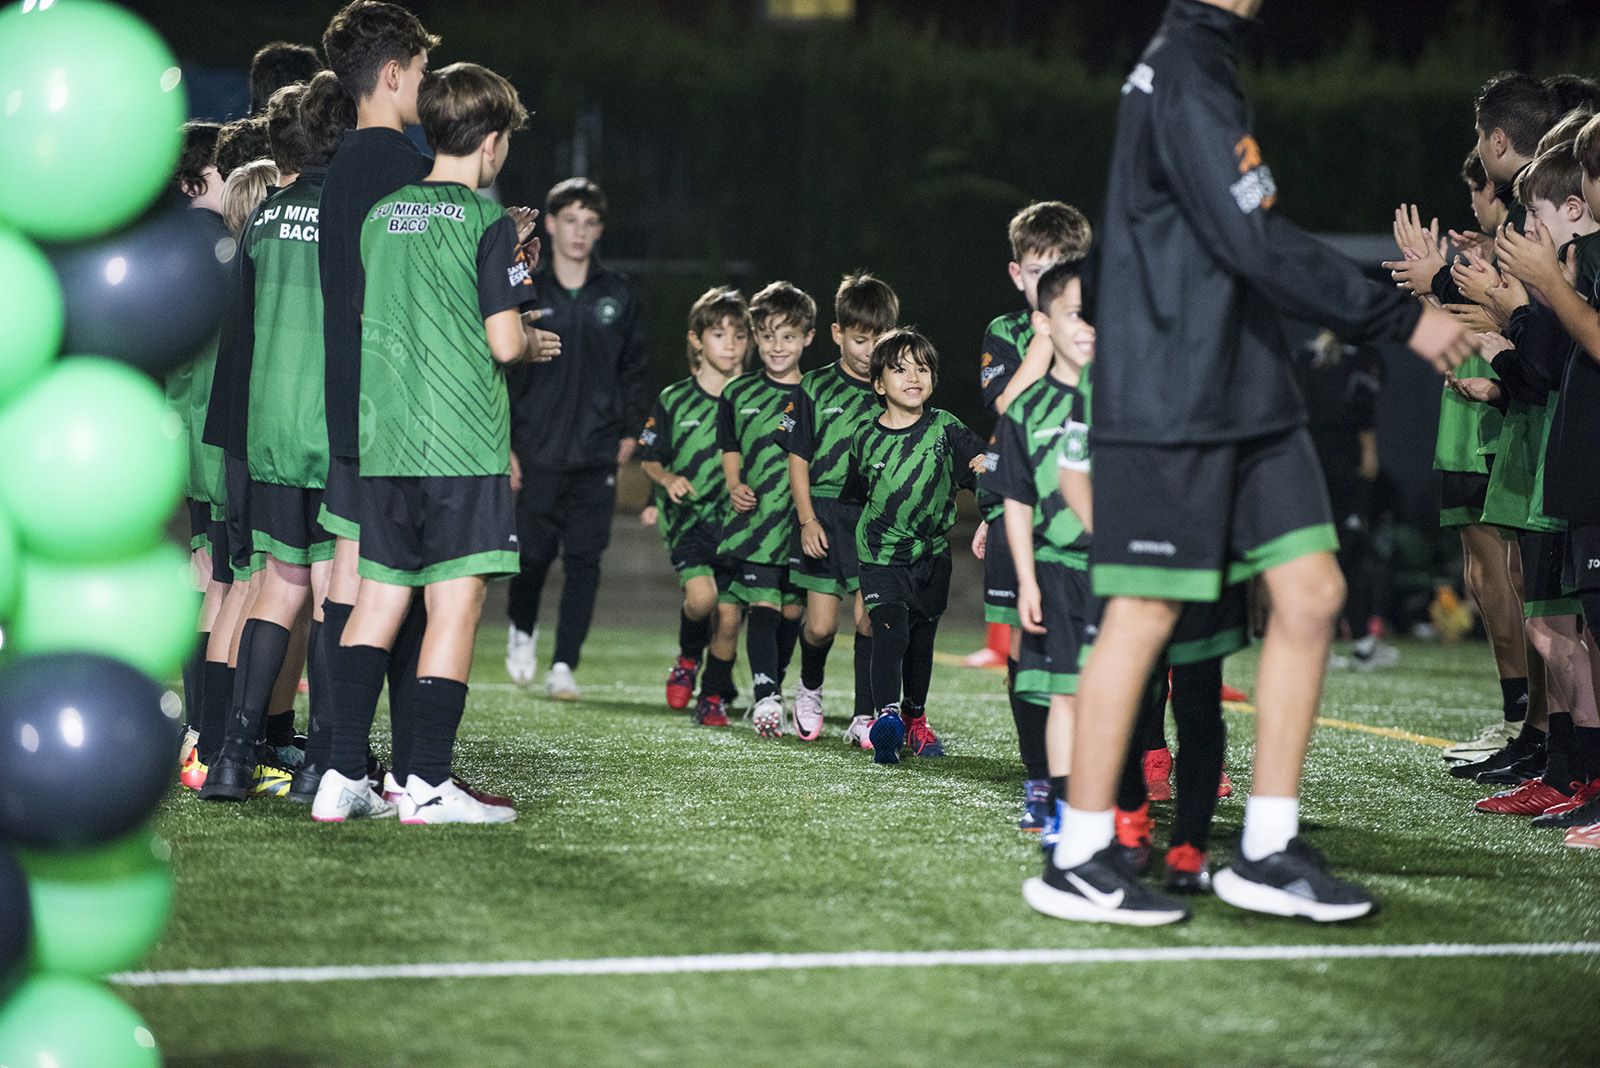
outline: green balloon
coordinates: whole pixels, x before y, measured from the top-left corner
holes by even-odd
[[[91,652],[121,659],[158,680],[174,677],[194,647],[199,604],[187,555],[175,546],[165,543],[136,558],[99,564],[71,565],[26,556],[23,566],[21,596],[7,635],[7,649],[24,654],[68,651]]]
[[[187,105],[176,60],[161,38],[135,15],[100,0],[25,1],[0,11],[0,220],[48,241],[79,239],[107,232],[137,217],[170,182],[180,150]]]
[[[57,560],[98,561],[134,554],[155,545],[180,500],[188,471],[181,423],[153,382],[123,364],[99,358],[65,359],[0,413],[0,500],[17,524],[28,552]]]
[[[34,926],[34,969],[47,974],[71,974],[91,978],[130,967],[144,955],[163,930],[171,907],[173,888],[168,845],[144,830],[103,847],[71,852],[23,852],[18,856],[27,875]]]
[[[0,1065],[23,1068],[160,1068],[161,1058],[153,1035],[137,1013],[100,985],[72,977],[38,976],[26,982],[0,1010]]]
[[[64,306],[62,293],[55,274],[43,253],[19,233],[0,226],[0,291],[7,295],[0,305],[0,405],[44,372],[56,354],[64,332]]]
[[[22,558],[19,540],[13,524],[4,509],[0,507],[0,620],[8,619],[15,605],[20,583],[20,570]]]

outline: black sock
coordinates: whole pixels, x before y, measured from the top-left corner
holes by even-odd
[[[803,622],[799,617],[791,618],[783,615],[780,619],[777,633],[778,671],[780,686],[785,679],[793,658],[795,647],[799,640]]]
[[[1144,778],[1142,761],[1143,753],[1139,745],[1135,744],[1130,746],[1120,774],[1115,801],[1116,808],[1125,811],[1135,811],[1148,802],[1148,793]]]
[[[1139,738],[1138,744],[1148,751],[1168,748],[1165,736],[1165,714],[1168,695],[1168,671],[1164,656],[1154,667],[1141,704],[1138,723]]]
[[[470,688],[465,683],[437,677],[426,677],[415,680],[416,714],[409,758],[409,774],[418,777],[431,786],[440,786],[451,777],[453,747]]]
[[[902,705],[914,718],[923,716],[931,683],[934,649],[938,623],[938,619],[912,618],[909,624],[909,644],[903,658],[902,683],[903,696]]]
[[[1226,729],[1220,698],[1222,664],[1220,658],[1172,668],[1172,704],[1179,746],[1175,762],[1176,809],[1170,842],[1174,845],[1186,844],[1202,851],[1206,850],[1217,801],[1217,789],[1225,757]]]
[[[1580,781],[1589,781],[1600,779],[1600,727],[1575,727],[1576,754],[1575,761],[1576,778]]]
[[[1524,721],[1522,729],[1515,741],[1520,749],[1543,748],[1546,743],[1546,731],[1533,725],[1532,721]]]
[[[1579,777],[1576,762],[1577,739],[1571,714],[1564,712],[1551,712],[1549,717],[1546,753],[1547,766],[1543,777],[1545,784],[1566,793],[1570,792],[1572,782]]]
[[[1600,638],[1600,590],[1583,590],[1577,594],[1583,611],[1585,625],[1591,638]]]
[[[855,715],[865,715],[870,716],[874,713],[871,669],[872,659],[872,637],[857,634],[855,639],[854,656]]]
[[[759,701],[778,694],[780,685],[778,661],[778,628],[781,617],[778,608],[767,606],[754,606],[749,609],[746,627],[747,653],[753,678],[754,700]]]
[[[826,662],[834,640],[831,634],[822,644],[814,645],[802,638],[800,643],[801,657],[801,673],[800,682],[803,687],[812,690],[820,690],[824,684]]]
[[[1050,800],[1052,804],[1059,801],[1065,801],[1067,796],[1068,776],[1050,776],[1049,780]]]
[[[706,664],[701,676],[700,696],[704,697],[709,696],[718,696],[726,700],[733,689],[733,660],[720,658],[713,653],[707,653]]]
[[[232,696],[234,672],[226,663],[207,660],[203,666],[202,705],[200,723],[200,738],[198,743],[201,763],[208,766],[214,763],[223,745],[227,729],[228,714]]]
[[[333,668],[335,699],[329,766],[348,778],[359,780],[366,775],[371,727],[391,656],[386,650],[369,646],[339,646]]]
[[[292,707],[281,712],[268,715],[264,721],[264,739],[267,745],[275,747],[293,745],[295,733],[295,711]]]
[[[306,733],[307,737],[305,763],[318,768],[324,766],[324,762],[313,757],[321,755],[325,741],[326,730],[325,709],[328,683],[325,670],[326,658],[322,645],[324,628],[322,622],[313,619],[310,624],[307,643],[308,716]]]
[[[182,670],[182,681],[184,692],[185,725],[189,729],[199,731],[203,713],[203,691],[205,656],[210,637],[209,632],[198,632],[196,645],[191,655],[184,663]]]
[[[227,755],[243,760],[260,739],[273,689],[283,666],[290,640],[290,630],[266,620],[248,619],[243,626],[225,744]]]
[[[336,680],[334,672],[343,633],[354,606],[323,600],[323,622],[315,625],[317,637],[308,654],[308,670],[310,674],[310,718],[308,726],[308,743],[307,762],[318,770],[326,769],[331,759],[331,743],[337,700]],[[323,693],[318,697],[319,683]]]
[[[1028,701],[1013,691],[1008,695],[1011,712],[1017,733],[1019,753],[1027,779],[1048,778],[1048,763],[1046,747],[1046,726],[1049,713],[1048,707]]]
[[[685,611],[681,611],[679,641],[681,657],[698,663],[702,657],[709,639],[711,628],[711,615],[695,621]]]
[[[1504,719],[1508,722],[1521,722],[1525,720],[1529,701],[1528,682],[1527,677],[1501,679],[1500,684],[1502,691]]]
[[[416,690],[418,664],[427,622],[424,597],[415,596],[391,650],[388,673],[391,732],[391,763],[396,782],[403,784],[409,772],[409,757],[413,739],[417,696]]]
[[[891,706],[898,706],[901,701],[905,658],[911,642],[908,611],[903,604],[884,604],[874,608],[870,615],[873,630],[868,674],[873,711],[881,712]]]

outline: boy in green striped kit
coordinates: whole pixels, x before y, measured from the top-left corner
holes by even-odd
[[[855,535],[860,506],[840,498],[848,472],[850,441],[856,428],[876,418],[879,409],[870,379],[871,355],[878,338],[894,327],[899,315],[899,299],[887,284],[869,274],[845,276],[836,293],[832,336],[841,353],[840,360],[805,374],[793,411],[783,414],[777,441],[786,452],[798,531],[790,553],[790,582],[806,591],[805,623],[801,635],[801,676],[795,702],[797,717],[806,723],[822,719],[822,689],[827,658],[835,637],[840,601],[853,597],[855,630],[854,657],[855,711],[845,737],[853,744],[870,747],[868,733],[874,716],[870,677],[872,629],[860,595]]]
[[[716,287],[699,296],[687,317],[690,376],[663,389],[638,438],[642,471],[655,485],[661,535],[685,593],[680,617],[679,654],[666,682],[666,702],[671,709],[684,709],[693,695],[702,654],[709,655],[695,712],[696,723],[707,726],[728,726],[724,705],[733,692],[732,673],[738,622],[736,612],[729,627],[723,627],[717,610],[718,588],[726,578],[717,565],[722,525],[728,502],[718,438],[719,403],[727,386],[742,370],[749,346],[750,324],[746,300],[736,289]]]
[[[848,476],[840,500],[863,502],[855,538],[862,598],[873,630],[870,676],[875,717],[867,731],[875,764],[897,764],[903,742],[919,757],[943,757],[943,746],[927,722],[926,706],[938,620],[947,606],[951,569],[948,533],[956,518],[956,489],[974,490],[978,470],[983,466],[984,442],[954,416],[928,404],[937,381],[938,355],[931,342],[911,329],[895,329],[880,339],[871,352],[871,383],[882,409],[878,416],[857,427],[849,442]]]
[[[755,296],[751,309],[762,368],[731,381],[721,400],[717,440],[730,503],[723,522],[719,555],[729,570],[729,582],[721,594],[720,627],[736,630],[741,609],[747,610],[747,646],[754,691],[753,724],[761,737],[777,737],[783,733],[785,715],[780,689],[799,631],[803,594],[790,583],[789,556],[795,529],[786,454],[775,438],[783,418],[795,405],[801,382],[800,358],[814,337],[815,301],[788,282],[773,282]],[[819,704],[813,709],[797,709],[796,732],[804,740],[817,740],[822,732]]]
[[[395,814],[367,776],[367,739],[394,642],[420,586],[429,611],[416,671],[417,721],[398,807],[402,823],[504,823],[516,818],[514,808],[481,802],[452,780],[452,751],[468,693],[467,681],[487,577],[513,574],[519,566],[509,460],[510,430],[503,366],[540,358],[534,329],[520,311],[533,303],[532,267],[515,225],[500,206],[475,192],[491,183],[506,160],[511,135],[528,116],[510,82],[476,64],[458,63],[423,77],[417,110],[436,157],[428,177],[378,201],[361,227],[361,257],[366,280],[363,313],[357,503],[361,528],[359,597],[341,638],[334,682],[338,699],[329,766],[320,782],[311,814],[322,823]]]

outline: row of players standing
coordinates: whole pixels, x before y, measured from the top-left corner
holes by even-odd
[[[578,389],[617,397],[617,379],[643,375],[635,300],[585,257],[547,273],[546,308],[532,308],[540,246],[533,211],[503,208],[476,192],[493,182],[526,115],[510,83],[474,63],[427,72],[428,53],[439,41],[398,5],[358,0],[336,13],[322,41],[330,68],[271,95],[265,124],[278,182],[243,224],[236,260],[237,297],[225,319],[209,391],[202,359],[188,381],[200,468],[222,451],[222,479],[194,478],[195,545],[211,553],[203,664],[185,673],[197,736],[182,778],[208,800],[240,801],[252,793],[287,793],[324,822],[399,813],[406,823],[503,822],[515,817],[508,800],[471,789],[450,772],[452,744],[466,703],[468,670],[487,577],[533,570],[514,595],[513,612],[535,613],[545,570],[561,544],[603,547],[603,540],[567,522],[577,512],[606,532],[611,507],[568,507],[575,479],[546,476],[548,467],[600,467],[602,493],[614,492],[614,465],[631,442],[622,398],[586,418],[587,437],[558,411]],[[566,253],[591,247],[604,204],[590,184],[577,181],[556,189],[549,233]],[[580,320],[587,301],[600,325],[625,332],[609,363],[567,361],[562,383],[537,373],[560,367],[561,336],[534,326],[541,318],[565,323],[567,336],[592,340]],[[294,739],[291,715],[267,715],[292,704],[295,628],[309,606],[310,736]],[[549,426],[547,435],[521,434],[527,463],[512,461],[510,400],[501,366],[535,372],[519,389],[527,423]],[[394,732],[393,769],[376,764],[366,738],[387,675]],[[589,561],[588,607],[567,555],[573,665],[588,623],[599,548]],[[180,183],[196,207],[206,207],[207,162],[190,156]],[[519,539],[513,477],[525,476],[543,491],[522,493],[524,535]],[[418,153],[402,131],[419,122],[436,155]],[[609,452],[597,465],[583,451],[610,432]]]

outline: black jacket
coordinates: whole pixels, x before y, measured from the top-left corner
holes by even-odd
[[[1094,290],[1099,345],[1093,371],[1093,437],[1097,441],[1164,444],[1239,441],[1303,425],[1305,416],[1280,319],[1281,313],[1325,325],[1357,344],[1408,337],[1422,311],[1410,297],[1366,279],[1357,266],[1271,211],[1278,189],[1252,135],[1252,115],[1238,85],[1238,53],[1249,22],[1199,0],[1174,0],[1142,60],[1123,85]]]
[[[570,470],[615,465],[620,440],[634,435],[647,416],[651,401],[645,322],[637,287],[624,275],[592,262],[585,284],[574,294],[560,285],[547,261],[534,276],[538,308],[545,310],[537,326],[561,336],[562,354],[547,363],[519,365],[508,370],[507,379],[511,407],[512,447],[522,465]]]

